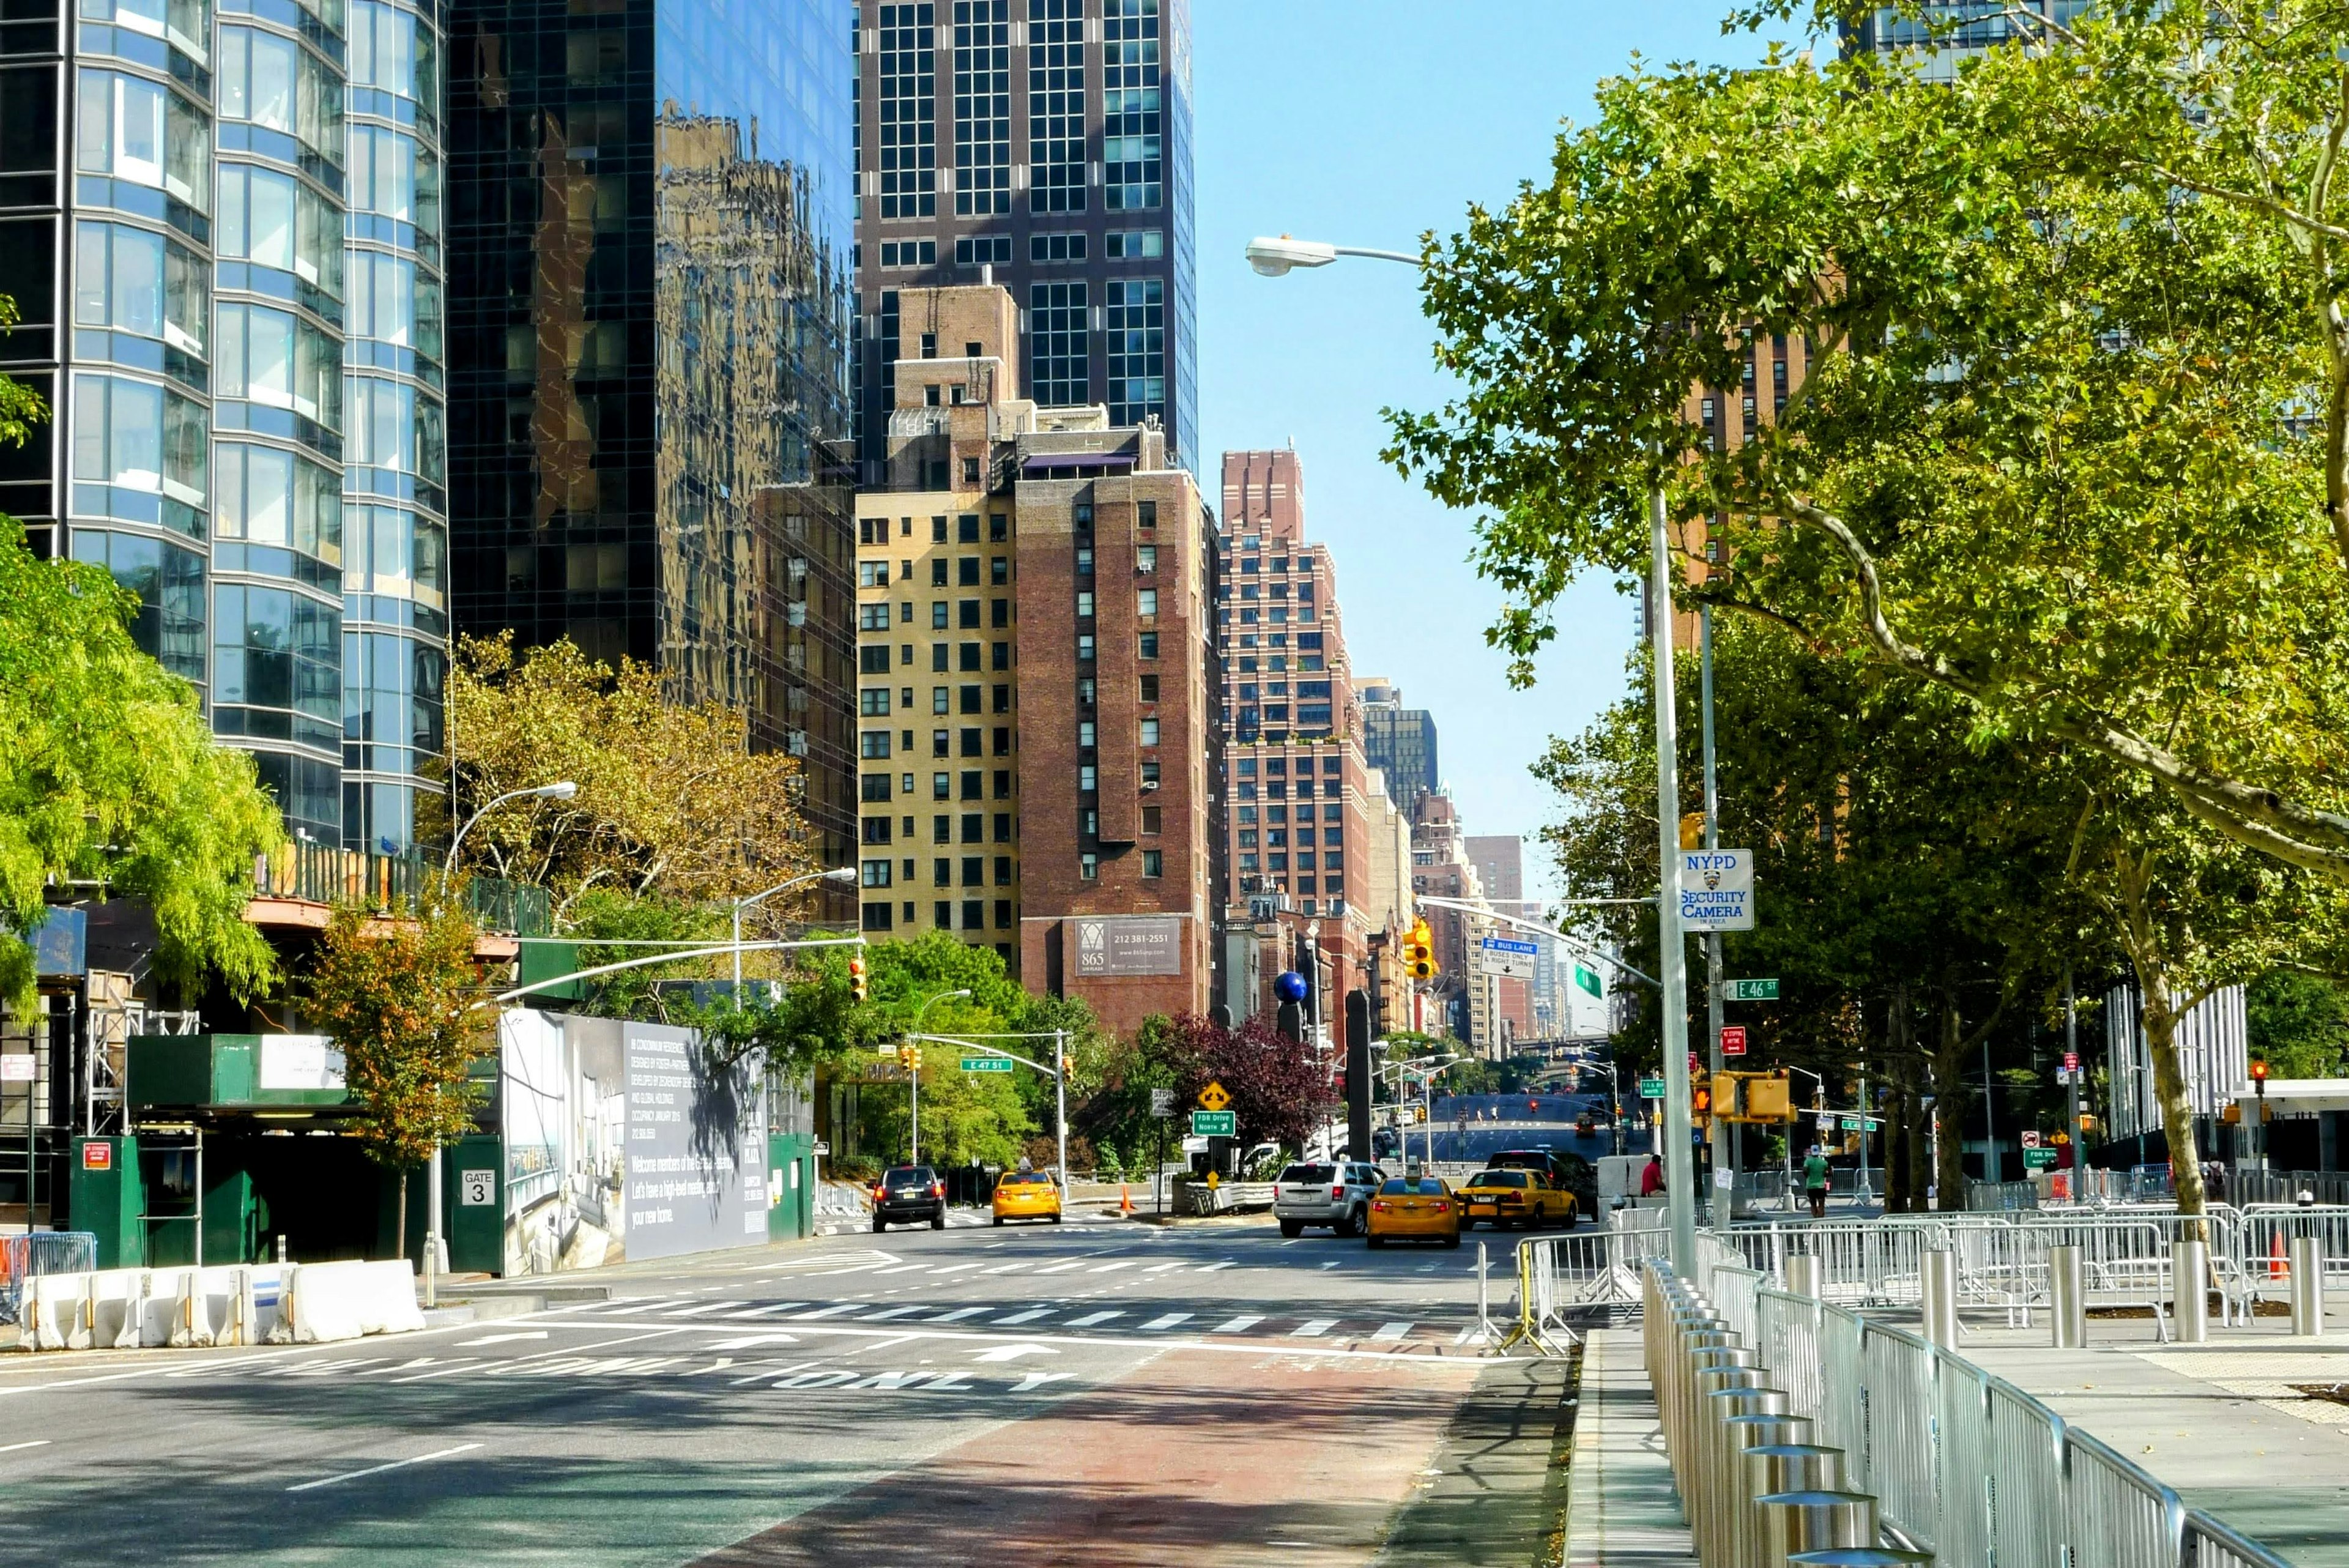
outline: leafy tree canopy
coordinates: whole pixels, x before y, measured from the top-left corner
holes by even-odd
[[[1971,728],[2045,751],[2063,744],[2156,781],[2199,820],[2271,856],[2349,877],[2349,325],[2336,250],[2349,239],[2349,195],[2335,174],[2349,115],[2349,11],[2315,0],[2249,7],[2109,0],[2067,30],[2011,10],[2018,37],[1961,64],[1952,81],[1918,78],[1930,53],[1817,60],[1776,47],[1760,70],[1640,67],[1601,87],[1598,121],[1560,136],[1547,178],[1429,249],[1425,304],[1463,395],[1437,415],[1392,415],[1392,459],[1450,504],[1483,511],[1478,560],[1514,600],[1491,636],[1525,659],[1551,634],[1551,607],[1578,572],[1644,573],[1650,489],[1661,486],[1686,554],[1686,597],[1786,626],[1816,650],[1861,658],[1953,694]],[[1823,23],[1848,6],[1786,2],[1753,9]],[[1772,368],[1783,357],[1794,374],[1779,408]]]
[[[2349,1052],[2349,998],[2333,980],[2295,971],[2275,970],[2261,976],[2247,988],[2248,1041],[2251,1053],[2266,1061],[2275,1077],[2288,1079],[2344,1076],[2344,1052]]]
[[[247,754],[216,743],[192,690],[135,646],[127,626],[138,601],[100,567],[35,558],[14,520],[0,519],[0,997],[20,998],[33,984],[31,954],[22,934],[41,919],[47,890],[69,885],[144,898],[155,911],[160,972],[184,989],[215,974],[242,998],[267,990],[277,973],[271,949],[244,918],[256,857],[285,846],[281,819]],[[0,378],[0,441],[25,414],[13,385]]]

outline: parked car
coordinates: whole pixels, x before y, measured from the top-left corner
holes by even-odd
[[[1380,1249],[1392,1240],[1432,1241],[1455,1249],[1461,1245],[1460,1205],[1446,1183],[1440,1177],[1391,1178],[1380,1186],[1368,1211],[1367,1247]]]
[[[999,1178],[992,1198],[992,1221],[999,1228],[1010,1220],[1062,1221],[1062,1210],[1059,1186],[1050,1174],[1040,1171],[1009,1171]]]
[[[1361,1235],[1370,1203],[1383,1175],[1376,1166],[1345,1160],[1341,1162],[1296,1162],[1283,1168],[1276,1178],[1274,1212],[1283,1237],[1298,1238],[1308,1226],[1327,1226],[1338,1236]]]
[[[873,1231],[880,1233],[891,1223],[917,1223],[926,1219],[933,1229],[946,1229],[946,1186],[930,1166],[890,1167],[874,1185],[873,1191]]]

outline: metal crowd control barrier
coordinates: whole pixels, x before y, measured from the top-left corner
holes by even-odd
[[[1900,1552],[1926,1552],[1940,1568],[2285,1568],[2278,1554],[2183,1504],[2175,1491],[2018,1388],[1905,1329],[1865,1319],[1857,1311],[1776,1287],[1735,1259],[1738,1245],[1717,1233],[1700,1237],[1699,1282],[1680,1279],[1659,1259],[1641,1267],[1642,1345],[1675,1477],[1703,1568],[1773,1568],[1808,1551],[1841,1551],[1879,1567]],[[1765,1490],[1760,1483],[1796,1477],[1795,1490]]]
[[[92,1272],[96,1267],[96,1236],[92,1232],[39,1232],[0,1238],[0,1323],[20,1323],[21,1300],[28,1280],[40,1275]]]

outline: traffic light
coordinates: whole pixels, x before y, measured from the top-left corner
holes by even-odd
[[[1692,1088],[1692,1122],[1700,1130],[1710,1126],[1713,1096],[1710,1088],[1702,1082]]]
[[[2248,1071],[2250,1078],[2259,1084],[2263,1084],[2270,1075],[2269,1066],[2263,1058],[2253,1058],[2249,1062]]]
[[[920,1045],[916,1044],[909,1046],[909,1056],[908,1066],[917,1072],[922,1064],[922,1054]]]
[[[1426,921],[1423,919],[1416,921],[1405,937],[1402,947],[1406,975],[1414,980],[1432,980],[1439,971],[1433,953],[1432,932]]]
[[[865,1002],[868,996],[868,976],[865,960],[860,955],[850,958],[849,971],[854,1000],[860,1003]]]

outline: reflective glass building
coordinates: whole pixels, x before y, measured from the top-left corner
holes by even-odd
[[[319,844],[398,849],[411,840],[419,758],[438,747],[445,640],[440,247],[440,42],[429,0],[75,0],[47,6],[34,0],[0,17],[0,291],[16,298],[24,326],[0,341],[0,367],[48,394],[56,418],[27,448],[0,455],[0,508],[26,521],[37,548],[103,565],[140,596],[138,640],[202,692],[217,733],[254,752],[295,835]]]
[[[806,807],[827,866],[851,859],[855,822],[854,537],[846,370],[854,277],[849,32],[837,0],[460,0],[450,12],[450,252],[451,608],[460,633],[513,629],[523,647],[568,637],[593,657],[652,661],[678,701],[721,700],[749,711],[753,746],[790,752],[807,765]]]
[[[989,280],[1009,288],[1019,309],[1022,385],[1041,406],[1105,405],[1111,426],[1163,425],[1174,462],[1198,472],[1189,0],[853,0],[858,43],[857,165],[861,186],[859,240],[858,439],[867,484],[883,483],[896,360],[921,357],[927,323],[902,318],[901,291]]]

